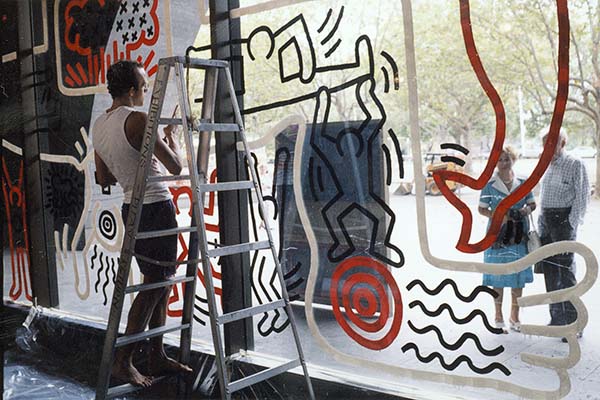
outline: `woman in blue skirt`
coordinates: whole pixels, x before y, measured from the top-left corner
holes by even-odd
[[[484,263],[509,263],[524,257],[527,253],[527,234],[529,227],[527,215],[534,211],[537,205],[531,192],[513,205],[506,215],[500,232],[495,243],[484,252]],[[497,165],[497,172],[482,190],[478,209],[480,214],[491,218],[498,204],[508,195],[520,186],[525,180],[516,177],[512,168],[517,158],[517,154],[513,148],[506,146],[502,152]],[[533,274],[530,266],[520,272],[502,275],[483,274],[483,285],[492,287],[498,294],[495,300],[495,318],[496,326],[506,332],[502,308],[503,292],[505,287],[510,287],[512,298],[509,322],[511,330],[520,332],[519,308],[517,300],[521,296],[525,284],[533,281]]]

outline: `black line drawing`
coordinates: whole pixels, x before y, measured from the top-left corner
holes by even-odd
[[[393,142],[396,155],[397,156],[399,173],[399,178],[402,179],[404,178],[404,172],[403,157],[401,149],[398,138],[392,128],[388,129],[388,133]]]
[[[114,239],[117,233],[118,228],[117,223],[115,216],[111,212],[107,210],[103,210],[100,214],[98,223],[99,231],[103,237],[110,241]]]
[[[325,58],[329,58],[335,51],[340,45],[342,41],[341,39],[338,39],[334,44],[325,54]]]
[[[444,143],[440,145],[440,148],[444,150],[446,149],[450,149],[458,151],[466,155],[469,154],[469,150],[461,145],[454,143]],[[458,165],[463,166],[465,165],[465,161],[463,159],[453,156],[445,155],[441,157],[441,162],[452,162]]]
[[[414,280],[407,285],[407,290],[411,290],[417,285],[421,287],[423,291],[430,295],[438,295],[447,285],[452,287],[457,298],[464,302],[469,303],[475,299],[479,293],[487,293],[493,297],[497,297],[497,293],[492,289],[488,287],[484,286],[478,286],[471,292],[469,296],[463,296],[460,292],[458,288],[456,283],[452,280],[448,278],[444,280],[433,290],[428,288],[422,281],[418,279]]]
[[[435,359],[439,361],[441,366],[448,371],[452,371],[458,367],[461,363],[465,362],[472,371],[478,374],[488,374],[496,370],[498,370],[507,376],[512,375],[508,368],[501,364],[496,362],[494,362],[482,368],[475,366],[472,360],[467,355],[462,355],[455,359],[455,361],[449,364],[446,362],[441,354],[437,352],[433,352],[428,356],[422,356],[419,351],[418,346],[414,343],[410,342],[402,346],[402,351],[406,352],[411,349],[415,351],[415,354],[419,361],[423,363],[429,363]]]
[[[333,10],[330,8],[328,11],[328,12],[324,21],[321,25],[317,30],[318,33],[321,33],[327,24],[332,14]]]
[[[207,299],[201,297],[196,294],[195,296],[194,309],[200,313],[201,314],[208,317],[209,313],[207,309],[208,308],[208,304]],[[206,322],[199,316],[194,313],[193,317],[195,321],[199,323],[204,326],[206,326]],[[198,302],[204,305],[205,307],[204,309]]]
[[[502,334],[504,333],[502,329],[493,327],[489,322],[487,317],[485,313],[478,309],[474,310],[466,317],[461,319],[457,317],[451,307],[446,303],[441,304],[435,311],[431,311],[427,309],[425,305],[421,301],[417,300],[409,303],[409,308],[413,308],[417,306],[421,308],[422,312],[426,315],[430,317],[435,317],[441,315],[444,310],[448,311],[450,317],[454,323],[461,325],[466,324],[473,320],[476,316],[480,316],[485,327],[488,331],[494,334]]]
[[[454,156],[450,156],[444,155],[445,156],[441,156],[441,161],[444,162],[452,162],[458,165],[463,166],[465,165],[465,161],[459,158]]]
[[[448,343],[444,338],[440,329],[433,325],[429,325],[422,328],[417,328],[409,319],[408,324],[411,330],[418,334],[426,334],[432,331],[435,333],[441,345],[448,350],[457,351],[469,338],[473,341],[478,350],[484,355],[489,356],[495,356],[500,354],[504,351],[504,347],[502,345],[490,350],[484,348],[479,339],[473,332],[465,332],[455,343]]]
[[[386,172],[386,185],[390,186],[391,185],[392,177],[392,172],[391,159],[390,152],[388,148],[385,144],[382,144],[382,149],[384,153],[385,158]]]
[[[385,51],[382,51],[380,54],[389,62],[392,68],[394,86],[394,90],[399,90],[399,78],[398,67],[395,61],[391,55]],[[387,93],[389,92],[389,76],[388,72],[386,68],[382,66],[381,69],[384,75],[385,85],[384,92]]]
[[[374,257],[394,267],[401,267],[404,263],[404,256],[401,250],[391,242],[390,238],[395,224],[395,214],[374,189],[373,153],[381,149],[373,144],[381,133],[381,127],[385,121],[385,111],[374,93],[375,83],[373,77],[367,77],[356,86],[356,98],[360,107],[365,115],[365,119],[358,128],[346,127],[342,129],[335,135],[327,134],[327,127],[331,104],[331,94],[327,88],[320,88],[313,121],[313,129],[309,136],[312,149],[327,170],[335,189],[334,194],[321,209],[321,214],[331,237],[332,244],[326,254],[331,262],[338,262],[351,255],[356,248],[343,220],[355,210],[363,214],[371,223],[371,231],[368,252]],[[339,178],[329,158],[334,154],[342,158],[352,165],[367,165],[368,198],[361,198],[351,202],[344,198],[346,194],[356,192],[356,181]],[[380,220],[373,212],[384,213],[389,222],[387,227],[380,224]],[[382,242],[388,250],[380,253],[376,248],[376,244]],[[382,117],[371,124],[374,116]],[[368,100],[372,101],[373,106],[367,107]],[[338,236],[338,231],[343,235],[343,242]],[[371,209],[365,208],[366,203],[370,205]],[[362,98],[366,92],[369,98]],[[387,257],[388,251],[393,256]],[[350,151],[344,151],[345,146]],[[370,43],[366,44],[370,50]]]
[[[67,220],[75,218],[78,220],[83,209],[85,180],[84,175],[71,165],[58,163],[49,163],[47,175],[44,177],[45,187],[45,193],[47,193],[47,199],[45,206],[56,219],[63,223]]]
[[[320,43],[322,44],[320,45],[325,45],[334,35],[337,31],[339,27],[341,21],[343,17],[344,10],[344,6],[342,6],[338,15],[338,17],[332,29]]]

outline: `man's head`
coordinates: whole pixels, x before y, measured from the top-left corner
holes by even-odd
[[[557,159],[563,152],[565,146],[567,142],[567,137],[565,133],[561,131],[559,134],[559,136],[555,149],[554,148],[553,160]],[[549,134],[547,132],[542,138],[543,143],[544,147],[546,146],[546,142]]]
[[[131,102],[132,105],[139,106],[143,105],[143,97],[147,89],[147,82],[148,78],[143,66],[138,62],[127,60],[122,60],[110,66],[107,73],[108,86],[108,90],[113,99],[121,99],[126,102]]]

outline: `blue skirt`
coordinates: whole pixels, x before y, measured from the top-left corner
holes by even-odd
[[[531,266],[519,272],[503,275],[483,274],[483,286],[500,287],[523,288],[526,283],[533,282],[533,274]],[[507,263],[515,261],[527,255],[527,247],[526,243],[522,242],[523,243],[504,246],[496,249],[492,248],[487,249],[484,253],[484,263]]]

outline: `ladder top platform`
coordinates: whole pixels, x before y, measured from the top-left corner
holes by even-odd
[[[229,66],[229,62],[221,60],[208,59],[192,58],[187,57],[183,56],[175,56],[171,57],[163,58],[159,60],[159,65],[175,65],[176,63],[180,63],[187,67],[194,68],[210,68],[214,67],[221,68],[226,68]]]

